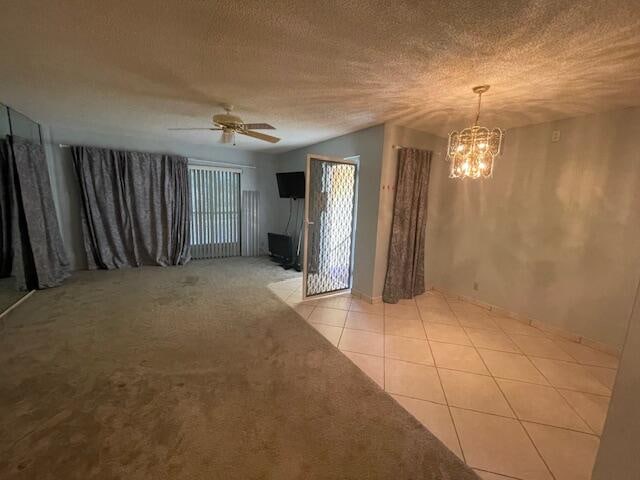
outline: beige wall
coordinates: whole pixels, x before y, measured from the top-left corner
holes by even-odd
[[[427,276],[430,284],[489,303],[592,339],[614,345],[622,345],[640,270],[640,115],[640,107],[514,129],[507,132],[503,156],[498,159],[493,179],[481,181],[448,180],[447,164],[435,161],[432,169],[427,244]],[[551,142],[553,130],[561,131],[560,142]]]
[[[397,167],[397,150],[393,149],[393,145],[398,145],[433,151],[432,164],[444,162],[444,151],[446,147],[446,139],[420,131],[387,123],[384,127],[384,139],[382,157],[382,168],[381,172],[376,249],[373,284],[373,299],[377,301],[381,298],[385,280],[394,204]]]
[[[636,301],[630,323],[629,330],[615,384],[608,414],[601,440],[600,447],[593,473],[593,480],[636,480],[640,478],[640,457],[637,452],[640,444],[640,416],[638,412],[638,401],[640,397],[640,296],[636,296]]]

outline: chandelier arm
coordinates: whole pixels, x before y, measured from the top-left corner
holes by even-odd
[[[478,100],[478,104],[477,113],[474,125],[478,125],[479,117],[480,117],[481,101],[482,94],[481,92],[477,95],[479,96]]]

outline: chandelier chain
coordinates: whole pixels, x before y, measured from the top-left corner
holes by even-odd
[[[478,103],[477,112],[474,125],[477,126],[479,121],[481,106],[481,102],[482,92],[478,93]]]

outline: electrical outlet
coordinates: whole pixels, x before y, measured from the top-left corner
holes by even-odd
[[[558,142],[560,139],[561,134],[559,130],[555,130],[552,132],[551,141],[554,142]]]
[[[473,287],[474,291],[478,291],[479,289],[479,283],[477,282],[473,282]]]

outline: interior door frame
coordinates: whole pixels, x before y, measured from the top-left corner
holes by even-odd
[[[305,200],[303,228],[304,239],[303,250],[303,282],[302,297],[303,301],[311,298],[315,299],[334,296],[351,291],[351,287],[336,291],[314,295],[310,297],[307,293],[307,287],[308,233],[309,227],[312,223],[309,222],[309,209],[311,160],[314,159],[329,162],[354,165],[355,169],[354,176],[354,200],[352,220],[352,240],[350,260],[350,284],[353,279],[353,267],[355,247],[355,225],[357,213],[357,203],[358,193],[357,189],[358,185],[358,172],[359,156],[341,157],[307,154],[305,173]]]
[[[238,247],[239,253],[237,256],[242,256],[242,211],[241,207],[242,191],[243,173],[242,168],[233,167],[229,167],[213,164],[209,162],[189,158],[187,167],[189,172],[192,170],[199,170],[217,172],[215,171],[231,173],[239,175],[238,180],[238,189],[237,193],[238,197],[238,223],[236,227],[238,234]],[[195,260],[221,258],[228,258],[235,257],[236,255],[223,254],[221,257],[213,254],[215,244],[211,243],[210,249],[212,255],[207,257],[195,258]],[[190,215],[193,215],[193,205],[191,205],[191,191],[190,193],[189,201],[190,203]],[[192,180],[189,174],[189,182]],[[191,217],[189,221],[193,221]],[[219,200],[216,198],[212,200]]]

